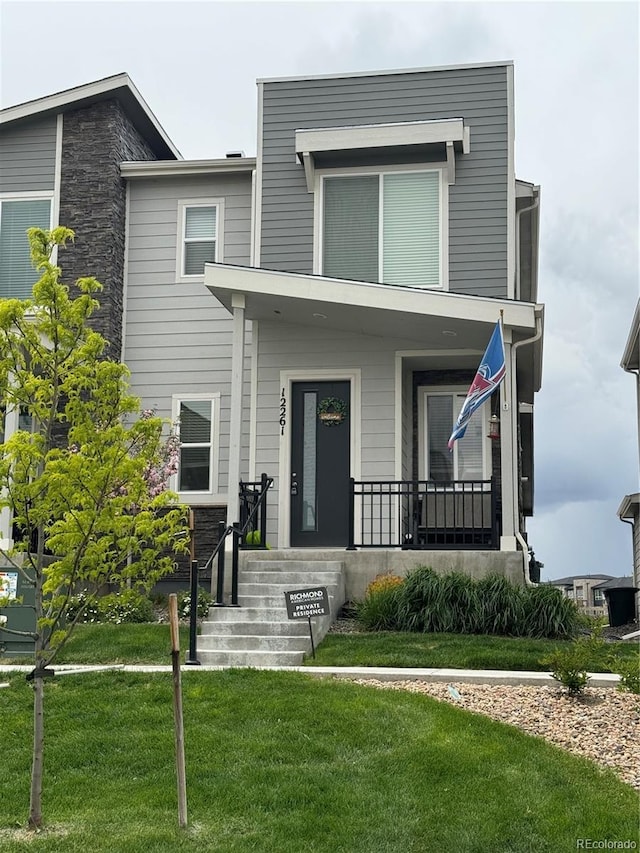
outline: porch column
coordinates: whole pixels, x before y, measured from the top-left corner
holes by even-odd
[[[233,326],[231,377],[229,455],[228,480],[227,524],[238,523],[240,519],[239,508],[239,486],[241,467],[242,398],[243,394],[244,361],[245,343],[245,294],[235,293],[232,296]]]
[[[506,373],[504,381],[500,387],[501,412],[500,417],[501,459],[502,528],[502,534],[500,540],[500,551],[517,551],[517,544],[515,534],[515,515],[517,504],[517,485],[514,481],[513,452],[517,438],[516,429],[516,413],[513,409],[512,401],[513,397],[512,391],[515,381],[511,369],[512,332],[510,328],[503,328]]]

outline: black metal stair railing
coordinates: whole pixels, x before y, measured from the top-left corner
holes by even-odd
[[[240,482],[239,488],[240,506],[240,522],[229,525],[219,522],[218,541],[212,554],[203,567],[204,574],[216,564],[216,595],[215,606],[226,606],[224,600],[225,560],[225,543],[228,537],[232,536],[232,551],[231,606],[238,607],[238,580],[239,552],[241,543],[246,537],[248,531],[260,530],[262,547],[266,547],[267,494],[274,481],[263,472],[260,481],[254,483]],[[198,665],[196,647],[197,625],[198,582],[200,571],[196,560],[191,562],[190,590],[190,627],[189,656],[185,663]],[[258,525],[253,524],[258,517]]]

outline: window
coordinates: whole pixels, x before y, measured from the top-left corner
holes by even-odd
[[[32,289],[39,276],[31,264],[30,249],[26,232],[29,227],[38,227],[46,229],[51,228],[51,200],[46,198],[12,199],[4,198],[0,202],[0,298],[13,298],[26,299],[32,295]]]
[[[32,432],[34,427],[33,418],[26,408],[21,406],[18,410],[1,405],[0,410],[0,443],[6,442],[18,430]],[[9,507],[4,507],[0,512],[0,547],[8,549],[13,547],[13,534],[12,515]]]
[[[442,283],[442,172],[438,169],[421,171],[397,171],[374,174],[324,176],[323,183],[322,244],[322,272],[325,276],[416,287],[440,287]]]
[[[215,438],[217,425],[217,396],[194,395],[190,398],[174,398],[174,419],[180,440],[180,450],[177,479],[177,491],[181,493],[213,493],[217,488],[214,455]]]
[[[440,391],[434,392],[424,391],[421,409],[422,428],[423,468],[425,479],[440,482],[455,480],[488,480],[491,476],[491,455],[490,442],[488,438],[488,403],[484,405],[473,414],[468,424],[464,437],[455,442],[453,452],[448,449],[447,444],[455,422],[466,397],[466,391]]]
[[[179,243],[177,276],[182,281],[204,276],[204,264],[221,260],[222,252],[223,205],[222,200],[181,201],[179,205]]]

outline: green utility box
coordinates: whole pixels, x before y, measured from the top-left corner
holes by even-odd
[[[23,572],[10,565],[0,565],[0,599],[9,598],[8,606],[0,607],[0,616],[5,616],[7,620],[6,624],[0,626],[0,657],[33,656],[34,652],[34,640],[30,637],[13,634],[2,628],[7,628],[18,631],[35,632],[35,589],[33,583],[26,578]]]

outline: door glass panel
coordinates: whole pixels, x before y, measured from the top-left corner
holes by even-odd
[[[317,392],[305,392],[303,396],[303,453],[302,476],[302,531],[315,531],[317,527],[316,470],[317,448],[316,428]]]
[[[447,443],[451,432],[453,421],[453,400],[451,395],[429,395],[427,399],[427,426],[428,448],[428,479],[439,482],[449,481],[453,479],[453,456],[447,448]]]
[[[467,425],[464,438],[456,442],[457,448],[457,480],[481,480],[483,476],[483,407],[473,413]],[[457,418],[465,399],[465,395],[458,395],[455,418]]]

